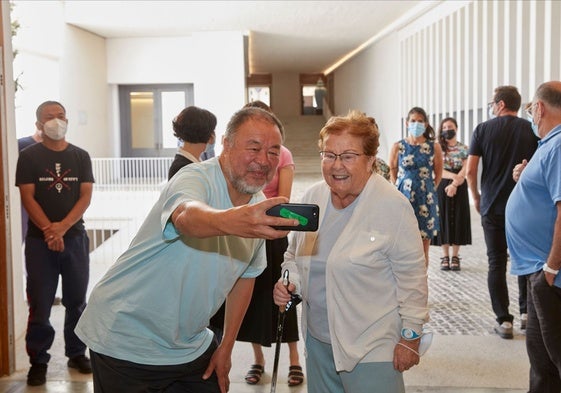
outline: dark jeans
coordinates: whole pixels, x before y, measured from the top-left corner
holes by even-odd
[[[148,392],[175,393],[220,393],[216,373],[212,374],[208,380],[203,380],[202,377],[217,346],[215,339],[204,354],[192,362],[176,365],[143,365],[113,358],[90,350],[93,374],[94,393],[144,393]]]
[[[531,276],[532,275],[522,275],[518,276],[519,298],[519,308],[520,314],[527,314],[527,291],[528,281]]]
[[[481,217],[482,224],[487,251],[488,263],[488,288],[491,300],[493,310],[496,316],[496,321],[500,324],[506,321],[513,322],[513,317],[509,312],[509,300],[506,276],[506,271],[508,255],[507,250],[507,244],[505,230],[505,219],[504,215],[497,215],[489,214]]]
[[[86,295],[89,278],[89,240],[85,232],[82,235],[64,238],[65,251],[61,252],[50,251],[42,238],[26,237],[25,256],[26,268],[27,272],[26,289],[29,308],[29,313],[26,336],[26,349],[31,363],[48,363],[50,356],[48,352],[54,340],[55,332],[50,322],[50,315],[57,288],[60,274],[62,281],[62,303],[65,308],[64,337],[65,341],[65,355],[70,358],[85,354],[86,346],[74,333],[75,327],[86,305]]]
[[[561,288],[553,286],[549,287],[542,270],[530,276],[528,282],[528,319],[526,335],[526,343],[530,364],[530,388],[529,393],[561,393]]]

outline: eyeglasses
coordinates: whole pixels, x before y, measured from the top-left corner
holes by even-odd
[[[534,104],[532,103],[528,103],[525,108],[525,113],[528,118],[533,118],[533,110]]]
[[[342,153],[340,154],[336,154],[332,152],[326,151],[320,151],[323,162],[334,163],[338,156],[343,164],[352,164],[356,162],[359,156],[362,156],[366,154],[361,154],[349,152]]]
[[[487,109],[489,110],[495,103],[496,102],[492,101],[487,104]]]

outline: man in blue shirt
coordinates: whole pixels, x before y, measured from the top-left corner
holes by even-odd
[[[529,274],[527,297],[528,320],[526,336],[526,342],[530,363],[530,393],[559,393],[561,388],[561,276],[557,273],[561,267],[561,81],[551,81],[539,86],[528,112],[534,131],[541,139],[537,150],[523,171],[508,201],[506,209],[506,226],[507,240],[512,263],[511,273],[519,276]]]
[[[222,155],[203,162],[190,164],[180,169],[167,184],[130,245],[96,286],[75,332],[90,348],[95,392],[127,392],[156,391],[198,393],[225,393],[229,387],[228,375],[231,365],[231,354],[241,322],[251,298],[255,279],[266,266],[264,239],[284,238],[289,231],[274,230],[271,226],[298,225],[298,220],[267,216],[265,212],[274,205],[288,201],[283,197],[266,199],[260,191],[272,178],[279,161],[281,143],[280,122],[271,114],[256,107],[236,112],[227,126]],[[226,299],[226,311],[223,338],[219,346],[211,330],[207,329],[210,318]]]

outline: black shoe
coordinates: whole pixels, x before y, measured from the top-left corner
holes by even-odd
[[[89,358],[88,358],[84,355],[80,355],[69,359],[67,364],[69,368],[73,368],[78,370],[79,372],[84,374],[88,374],[92,373],[91,363]]]
[[[46,382],[47,364],[42,364],[36,363],[32,364],[27,375],[27,385],[32,386],[39,386],[45,384]]]

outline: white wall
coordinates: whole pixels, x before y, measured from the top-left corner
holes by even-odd
[[[61,75],[62,82],[60,86],[61,103],[65,105],[69,122],[67,140],[87,150],[92,157],[106,157],[111,156],[111,130],[108,126],[108,115],[106,103],[108,92],[106,72],[106,56],[105,39],[70,25],[66,25],[64,33],[63,48],[63,55],[60,61]]]
[[[19,78],[21,86],[16,95],[16,134],[18,138],[32,134],[35,129],[35,111],[38,105],[47,100],[60,101],[66,108],[69,121],[67,140],[87,150],[91,156],[107,156],[110,152],[108,118],[106,102],[107,97],[105,40],[101,37],[64,23],[62,3],[54,1],[28,2],[17,1],[12,15],[21,25],[14,40],[14,46],[18,51],[14,64],[14,76]]]
[[[18,21],[20,26],[13,40],[14,47],[17,51],[13,66],[14,78],[18,78],[20,86],[15,96],[16,114],[16,137],[21,137],[33,134],[35,130],[35,111],[38,105],[47,100],[60,100],[61,78],[60,60],[63,55],[63,10],[60,2],[36,2],[16,1],[12,13],[12,18]]]
[[[282,118],[299,116],[301,113],[301,100],[299,78],[299,74],[295,73],[274,73],[272,77],[271,104],[276,115]]]
[[[226,125],[233,113],[243,106],[245,102],[244,38],[241,32],[217,32],[213,33],[198,33],[188,37],[158,38],[128,38],[107,40],[107,82],[113,87],[124,84],[194,83],[194,104],[211,111],[216,115],[218,122],[216,130],[219,141],[224,132]],[[118,102],[114,101],[112,113],[118,113]],[[113,128],[119,122],[113,119]],[[217,144],[217,153],[222,149]],[[118,128],[112,131],[118,135]]]
[[[387,36],[353,58],[335,71],[334,76],[335,92],[334,114],[344,115],[351,109],[359,110],[375,118],[380,130],[380,144],[378,156],[386,160],[392,143],[399,139],[401,130],[400,95],[400,67],[398,37],[395,33]]]

